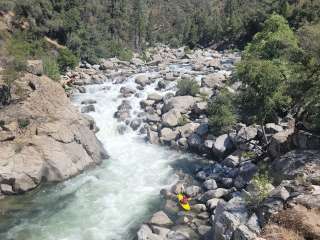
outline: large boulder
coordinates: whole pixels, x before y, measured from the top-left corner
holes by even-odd
[[[296,131],[293,135],[293,137],[292,141],[295,146],[300,149],[320,149],[320,136],[313,133],[301,130],[298,130],[300,131]]]
[[[307,180],[312,182],[319,183],[320,175],[320,151],[316,150],[294,150],[282,156],[278,159],[274,160],[272,166],[272,170],[271,172],[274,178],[280,182],[286,179],[293,180],[300,176],[305,176]]]
[[[148,113],[146,116],[146,120],[147,122],[151,122],[156,123],[161,122],[161,118],[155,113]]]
[[[146,74],[142,74],[135,77],[135,82],[141,86],[143,87],[149,84],[150,83],[150,79],[149,76],[145,75]]]
[[[196,114],[205,114],[207,112],[208,108],[208,103],[206,102],[197,102],[193,107],[192,111]]]
[[[202,138],[197,134],[195,133],[191,135],[188,139],[188,144],[190,149],[196,151],[200,151],[202,148],[203,142]]]
[[[160,102],[163,98],[160,94],[156,93],[152,93],[148,95],[147,99],[150,100],[157,102]]]
[[[168,128],[163,128],[160,133],[160,140],[165,143],[171,142],[172,140],[176,140],[178,133],[177,131],[173,131],[172,129]]]
[[[250,162],[246,162],[240,166],[238,174],[235,180],[235,186],[239,189],[243,188],[246,184],[247,185],[257,172],[258,168],[256,165]]]
[[[212,239],[218,240],[233,239],[232,237],[238,234],[241,236],[242,234],[241,232],[245,230],[245,234],[247,229],[241,229],[240,227],[241,233],[236,233],[237,229],[243,224],[247,223],[248,219],[248,214],[247,203],[245,199],[238,197],[233,197],[229,202],[219,201],[215,211],[215,217],[213,222],[214,230],[214,238]],[[236,239],[238,240],[242,239],[242,238],[238,239],[240,238]]]
[[[265,127],[265,130],[267,134],[274,134],[280,132],[282,132],[284,130],[283,127],[274,123],[267,123]]]
[[[43,69],[43,64],[42,60],[28,60],[27,63],[27,71],[32,74],[39,76],[43,75],[44,70]]]
[[[111,70],[115,68],[115,66],[114,62],[110,60],[105,60],[105,59],[101,61],[100,66],[100,70]]]
[[[154,234],[149,226],[145,224],[143,224],[140,228],[138,232],[137,233],[137,240],[163,240],[163,238],[162,237],[155,234]]]
[[[163,108],[163,112],[167,112],[171,110],[171,109],[175,109],[175,110],[180,112],[181,113],[186,113],[190,110],[191,110],[196,101],[196,100],[194,97],[190,96],[179,96],[171,98],[166,102],[165,103]]]
[[[90,124],[71,104],[65,93],[64,89],[57,83],[46,77],[37,77],[27,73],[18,83],[30,92],[23,100],[23,104],[11,104],[0,112],[0,118],[5,122],[4,127],[10,132],[15,133],[15,138],[5,142],[0,142],[0,184],[4,183],[12,186],[15,193],[22,193],[30,190],[38,186],[42,181],[55,182],[62,181],[74,176],[91,166],[101,163],[102,159],[107,158],[107,155],[101,144],[90,129]],[[31,81],[33,88],[28,90]]]
[[[270,143],[268,147],[268,151],[270,155],[274,158],[278,158],[279,157],[283,154],[287,152],[291,149],[291,139],[294,132],[293,133],[293,129],[289,129],[289,130],[284,131],[274,134],[271,138]]]
[[[254,126],[247,126],[249,127],[244,126],[238,131],[237,136],[237,142],[248,142],[246,141],[252,140],[256,138],[258,133],[258,128]]]
[[[171,219],[162,211],[158,211],[160,212],[155,213],[152,217],[149,222],[150,222],[150,224],[156,225],[162,227],[168,227],[173,225],[173,223]]]
[[[190,137],[195,131],[196,133],[196,131],[200,125],[201,124],[197,123],[191,122],[192,123],[188,123],[183,126],[177,128],[177,129],[180,133],[181,137],[186,138]]]
[[[160,143],[160,139],[158,135],[158,132],[154,131],[152,131],[152,130],[148,128],[147,133],[147,137],[150,143],[153,144],[158,144]]]
[[[173,109],[162,115],[162,122],[163,126],[168,127],[176,127],[178,125],[180,120],[181,120],[182,116],[179,111]]]
[[[225,75],[221,72],[216,72],[218,73],[213,73],[206,76],[202,79],[202,81],[201,86],[204,87],[215,88],[219,88],[223,86],[226,79]]]
[[[142,66],[146,63],[144,61],[139,58],[132,58],[130,62],[135,65],[138,66]]]
[[[214,153],[220,157],[225,155],[226,154],[234,148],[234,145],[232,140],[229,136],[228,134],[226,134],[219,136],[215,141],[213,147],[213,149]]]

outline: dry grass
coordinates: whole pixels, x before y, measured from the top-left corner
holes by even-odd
[[[288,229],[285,228],[275,224],[269,224],[264,229],[262,237],[267,240],[304,240],[304,237],[303,237],[296,232],[292,230]]]
[[[264,237],[268,240],[298,240],[309,239],[320,240],[320,212],[315,209],[308,209],[301,205],[297,205],[292,208],[287,209],[275,215],[271,219],[270,224],[267,225],[264,230]]]

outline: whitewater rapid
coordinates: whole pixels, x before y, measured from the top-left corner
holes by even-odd
[[[119,91],[122,86],[130,86],[135,88],[134,77],[122,84],[113,84],[110,80],[102,85],[88,85],[86,94],[78,94],[73,97],[73,103],[80,108],[82,100],[93,99],[97,101],[95,112],[90,113],[100,130],[96,135],[110,154],[110,159],[106,160],[99,166],[63,183],[48,187],[44,187],[34,193],[21,197],[9,206],[16,208],[2,223],[0,220],[0,240],[119,240],[134,239],[136,231],[140,224],[147,220],[160,206],[160,198],[159,191],[163,188],[167,188],[178,180],[171,165],[176,165],[180,158],[187,158],[191,156],[150,144],[145,142],[144,136],[130,130],[121,135],[116,131],[120,123],[112,117],[123,99],[119,98]],[[133,96],[128,99],[131,103],[133,113],[139,111],[139,102],[146,97],[148,93],[154,92],[155,83],[139,93],[139,98]]]

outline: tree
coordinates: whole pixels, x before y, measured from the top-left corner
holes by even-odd
[[[78,64],[79,60],[71,51],[65,48],[66,49],[60,49],[58,58],[57,59],[58,65],[59,63],[59,68],[61,73],[65,73],[66,72],[68,68],[73,68]]]
[[[300,106],[299,111],[298,117],[301,117],[304,122],[305,127],[312,130],[320,131],[320,45],[319,41],[320,37],[320,23],[316,24],[308,24],[302,27],[298,32],[300,43],[303,50],[303,55],[300,57],[302,64],[296,69],[297,73],[297,78],[293,79],[290,84],[290,91],[296,103]]]
[[[287,113],[291,101],[290,97],[286,95],[286,78],[281,65],[277,65],[273,61],[267,60],[251,59],[242,61],[237,67],[237,77],[242,83],[241,92],[239,96],[240,107],[242,111],[242,113],[249,122],[256,122],[263,125],[266,121],[276,121],[279,114]]]
[[[143,42],[145,38],[147,22],[146,13],[145,14],[146,9],[145,0],[134,0],[134,4],[132,19],[131,21],[133,26],[133,31],[134,47],[137,49],[141,49],[142,45],[143,47]]]
[[[285,18],[277,14],[273,14],[264,24],[262,31],[257,33],[254,37],[251,43],[249,43],[245,50],[245,57],[247,58],[251,56],[262,59],[272,59],[285,58],[296,51],[298,51],[298,40],[294,33],[290,28]]]
[[[263,30],[255,35],[252,42],[246,47],[243,60],[237,67],[237,77],[242,83],[241,93],[239,99],[243,116],[247,117],[250,122],[257,122],[262,125],[267,121],[277,121],[278,116],[284,116],[290,109],[292,100],[288,91],[289,79],[295,78],[295,62],[290,61],[300,50],[298,46],[298,40],[289,26],[287,21],[281,15],[273,14],[264,24]]]
[[[236,118],[234,106],[233,101],[233,96],[225,89],[223,89],[215,99],[209,101],[208,109],[209,117],[209,124],[210,130],[213,134],[218,135],[225,133],[226,133],[231,130],[231,129],[236,122]]]

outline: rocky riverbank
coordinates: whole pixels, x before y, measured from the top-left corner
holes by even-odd
[[[44,76],[38,76],[31,73],[42,75],[41,62],[36,65],[32,64],[33,68],[29,68],[29,72],[12,84],[10,94],[5,85],[1,85],[0,90],[1,101],[0,106],[0,198],[9,195],[14,195],[24,193],[37,187],[43,182],[57,182],[65,180],[78,174],[90,167],[99,164],[103,159],[107,158],[107,154],[100,143],[95,136],[92,120],[81,115],[71,103],[60,84]]]
[[[114,59],[105,60],[99,65],[82,64],[80,68],[68,73],[65,79],[65,84],[74,86],[73,91],[85,92],[84,85],[102,83],[105,77],[114,84],[122,84],[119,95],[123,100],[114,116],[119,122],[118,130],[121,134],[130,128],[138,133],[146,135],[146,140],[153,144],[163,144],[178,150],[195,152],[212,160],[210,164],[196,171],[192,177],[182,173],[181,180],[171,189],[164,189],[161,194],[165,200],[163,210],[154,214],[150,221],[144,224],[138,232],[138,239],[256,239],[263,237],[271,240],[277,233],[280,240],[285,231],[294,231],[294,227],[286,225],[291,219],[276,220],[290,213],[297,215],[295,219],[305,219],[318,214],[320,196],[319,187],[319,157],[320,137],[296,128],[294,119],[289,116],[276,123],[270,123],[263,126],[254,125],[248,126],[239,122],[228,134],[218,136],[211,132],[208,122],[208,100],[218,95],[220,89],[225,88],[232,93],[236,93],[241,83],[227,84],[235,63],[240,60],[239,53],[221,53],[210,50],[201,50],[186,52],[182,49],[171,49],[162,46],[149,50],[144,57],[137,55],[130,63]],[[186,95],[180,96],[176,87],[178,80],[194,78],[200,86],[200,92],[195,96]],[[184,191],[192,200],[192,211],[184,212],[179,209],[175,195]],[[319,238],[319,228],[313,223],[306,221],[299,221],[300,227],[307,230],[302,231],[304,237],[312,236],[314,240]],[[148,93],[145,99],[140,100],[141,111],[132,113],[131,98],[141,98],[141,92]],[[93,98],[83,102],[82,112],[95,111]],[[316,211],[311,212],[307,208]]]

